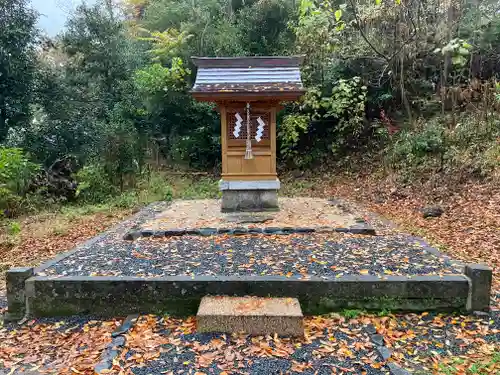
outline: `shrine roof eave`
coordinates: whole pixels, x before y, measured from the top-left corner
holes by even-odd
[[[251,92],[209,92],[191,91],[191,93],[196,100],[208,102],[231,101],[240,101],[244,102],[257,101],[276,101],[280,102],[293,101],[297,101],[305,94],[306,90],[296,90],[292,91],[281,91]]]

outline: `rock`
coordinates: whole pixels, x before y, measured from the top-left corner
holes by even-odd
[[[307,348],[302,347],[297,349],[296,350],[291,357],[296,360],[300,362],[307,362],[311,360],[312,358],[312,352],[311,350]]]
[[[111,343],[110,346],[112,348],[122,347],[125,345],[126,341],[125,337],[121,335],[120,335],[113,338]]]
[[[421,211],[424,218],[436,217],[440,217],[444,212],[444,211],[441,207],[437,206],[426,206],[428,207],[424,207]]]
[[[392,351],[386,347],[384,346],[377,346],[377,350],[380,356],[382,357],[383,361],[387,361],[391,356],[392,355]]]
[[[140,231],[129,231],[124,235],[123,239],[129,241],[134,241],[139,238],[141,237],[141,235]]]
[[[153,230],[145,229],[141,231],[141,236],[144,237],[151,237],[153,236],[155,231]]]
[[[163,230],[155,230],[153,234],[153,237],[156,238],[161,238],[165,237],[165,231]]]
[[[233,235],[244,235],[248,234],[248,232],[247,228],[241,227],[236,227],[238,228],[234,228],[234,230],[232,232]]]
[[[315,232],[315,229],[313,228],[304,227],[300,227],[295,229],[296,233],[311,233]]]
[[[339,206],[343,203],[341,201],[335,198],[332,198],[328,200],[329,204],[329,205],[334,206]]]
[[[260,234],[264,231],[260,228],[249,228],[248,231],[249,234]]]
[[[371,337],[372,342],[376,345],[379,346],[383,346],[384,344],[384,340],[383,336],[382,336],[378,334],[373,334]]]
[[[166,230],[165,231],[165,235],[166,237],[175,236],[181,236],[185,234],[185,230],[183,229],[168,229]]]
[[[378,332],[377,331],[374,325],[370,324],[366,326],[365,330],[368,334],[373,335],[374,335]]]
[[[199,231],[200,235],[205,236],[211,236],[217,234],[217,228],[200,228]]]
[[[489,318],[490,314],[488,312],[480,311],[473,311],[473,315],[479,317]]]
[[[267,234],[277,234],[281,233],[281,228],[277,227],[268,227],[264,228],[263,232]]]
[[[386,365],[389,369],[391,375],[411,375],[411,373],[406,370],[405,370],[395,363],[394,362],[390,362]]]
[[[350,226],[348,231],[349,233],[358,234],[372,235],[376,235],[376,231],[372,227],[367,224],[356,224],[352,226]]]
[[[127,332],[132,328],[139,316],[139,314],[133,314],[127,316],[121,326],[120,326],[113,331],[111,335],[112,337],[116,337]]]
[[[316,232],[321,233],[330,233],[336,231],[336,228],[326,226],[322,226],[318,228],[317,227]]]
[[[97,374],[105,373],[112,368],[113,364],[113,360],[118,354],[117,350],[113,350],[108,352],[107,351],[101,356],[101,360],[94,368],[94,372]]]

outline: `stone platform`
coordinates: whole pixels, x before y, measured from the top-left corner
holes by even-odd
[[[174,201],[169,207],[130,231],[126,235],[126,239],[132,240],[141,237],[155,236],[156,237],[186,235],[245,234],[280,234],[326,232],[334,231],[361,234],[375,234],[375,230],[362,217],[358,216],[348,208],[332,200],[312,198],[281,198],[279,212],[254,212],[224,213],[220,211],[220,200],[182,200]]]
[[[491,270],[481,265],[464,265],[449,258],[416,237],[400,233],[372,236],[330,231],[309,233],[251,234],[198,235],[141,237],[133,241],[123,240],[124,235],[134,228],[154,225],[174,225],[165,219],[165,212],[183,206],[179,203],[171,208],[166,204],[152,205],[116,227],[36,268],[14,269],[7,273],[9,312],[11,318],[21,317],[26,313],[36,316],[52,316],[87,313],[105,315],[158,312],[181,315],[195,314],[201,299],[207,295],[217,295],[298,298],[305,314],[317,314],[345,308],[358,308],[423,311],[431,309],[446,310],[484,310],[488,308],[491,283]],[[320,210],[308,209],[309,217],[323,225]],[[273,225],[292,223],[284,218],[276,216]],[[202,217],[194,215],[189,225],[200,225]],[[306,225],[305,214],[294,218],[302,225]],[[222,219],[208,216],[205,220],[211,223]],[[353,211],[350,217],[358,217]]]

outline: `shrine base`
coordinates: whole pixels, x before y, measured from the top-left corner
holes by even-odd
[[[220,184],[220,188],[222,192],[221,212],[247,212],[270,211],[279,211],[278,200],[278,192],[280,185],[279,180],[261,181],[227,181],[221,180]]]

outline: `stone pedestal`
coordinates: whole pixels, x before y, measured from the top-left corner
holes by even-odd
[[[13,268],[7,271],[6,276],[7,301],[8,305],[8,311],[5,317],[5,321],[10,321],[21,320],[24,316],[26,312],[26,302],[25,281],[34,275],[34,269],[31,267],[20,267],[18,268]]]
[[[490,307],[490,301],[492,282],[492,269],[483,264],[469,264],[465,266],[464,271],[465,275],[470,279],[470,286],[469,295],[467,303],[467,309],[470,311],[489,311]]]
[[[219,186],[222,193],[222,197],[221,212],[248,212],[271,211],[279,211],[278,200],[278,191],[280,187],[280,183],[277,178],[276,180],[244,181],[227,181],[221,180]]]

